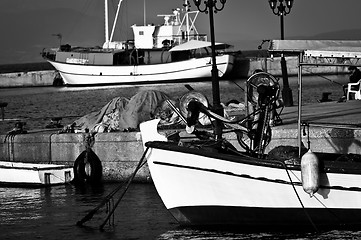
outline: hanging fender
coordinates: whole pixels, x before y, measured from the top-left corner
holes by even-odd
[[[319,188],[319,180],[320,176],[319,171],[319,161],[316,155],[310,150],[302,156],[301,161],[301,174],[302,184],[304,191],[310,195],[311,198],[318,190]]]
[[[93,184],[100,183],[102,178],[102,165],[100,160],[96,154],[89,148],[88,150],[84,150],[77,158],[74,163],[73,170],[74,168],[74,182],[77,183],[89,183]]]

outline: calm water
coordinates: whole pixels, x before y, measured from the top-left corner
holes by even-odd
[[[0,239],[108,239],[155,239],[163,233],[176,227],[176,223],[164,207],[157,194],[152,184],[135,184],[131,185],[127,193],[120,203],[115,213],[114,222],[114,226],[106,225],[103,232],[98,230],[99,225],[102,224],[106,216],[106,208],[102,208],[89,222],[85,223],[83,228],[76,226],[76,222],[80,220],[91,210],[99,204],[108,193],[118,186],[115,184],[108,184],[100,188],[80,188],[70,185],[39,189],[5,188],[0,188]]]
[[[256,232],[249,233],[236,231],[208,229],[209,230],[199,229],[181,228],[167,211],[163,205],[152,184],[132,184],[116,210],[113,225],[106,225],[104,231],[99,231],[98,227],[105,219],[105,208],[101,209],[100,214],[94,215],[93,219],[86,223],[84,227],[76,227],[76,222],[83,218],[86,214],[100,203],[106,195],[118,186],[117,184],[107,184],[100,188],[80,188],[70,185],[39,189],[7,188],[0,188],[0,239],[18,240],[23,239],[85,239],[89,240],[102,239],[323,239],[361,239],[361,231],[332,231],[321,233],[290,233]]]

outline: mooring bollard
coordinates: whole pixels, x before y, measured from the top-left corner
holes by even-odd
[[[0,102],[1,114],[3,122],[5,118],[5,107],[9,104],[5,102]]]
[[[331,92],[323,92],[322,95],[322,99],[319,100],[319,102],[328,102],[333,100],[329,99],[329,95],[331,95]]]

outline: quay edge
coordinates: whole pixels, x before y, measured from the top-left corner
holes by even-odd
[[[84,138],[86,134],[80,133],[74,133],[58,134],[54,132],[45,131],[47,132],[22,134],[13,136],[0,135],[0,148],[1,160],[10,161],[16,161],[36,163],[52,163],[73,165],[76,159],[85,148]],[[95,136],[95,142],[92,148],[101,161],[103,169],[103,182],[123,181],[127,179],[133,172],[143,153],[143,147],[140,132],[114,132],[112,133],[97,133]],[[350,131],[343,129],[312,129],[310,132],[310,139],[313,151],[327,152],[356,153],[361,154],[359,144],[361,141],[361,130]],[[297,129],[289,125],[273,127],[272,134],[272,140],[265,151],[268,152],[275,147],[280,145],[293,146],[297,146]],[[151,177],[146,164],[136,175],[134,181],[137,182],[151,182]],[[234,134],[229,133],[224,136],[239,150],[242,150]],[[303,139],[304,144],[307,145],[307,139]]]
[[[31,87],[48,86],[52,86],[55,78],[56,74],[55,70],[45,70],[43,71],[31,71],[29,72],[25,71],[21,72],[5,73],[0,73],[0,88],[21,87]]]

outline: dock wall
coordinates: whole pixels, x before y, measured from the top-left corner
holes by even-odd
[[[258,58],[255,57],[251,58],[244,58],[236,56],[232,72],[232,76],[237,77],[246,78],[253,74],[254,69],[260,69],[269,73],[275,76],[282,76],[281,63],[281,57],[268,58],[270,57]],[[306,75],[320,75],[318,74],[331,75],[344,74],[348,72],[347,70],[347,66],[319,66],[317,67],[303,67],[303,74]],[[298,57],[285,57],[287,64],[287,72],[289,76],[296,76],[298,73]]]
[[[53,163],[73,165],[80,153],[85,150],[85,134],[81,133],[74,133],[61,134],[45,132],[41,133],[31,133],[12,136],[0,135],[0,159],[7,161],[34,162],[35,163]],[[92,148],[102,162],[104,181],[120,181],[124,180],[131,175],[143,154],[143,147],[140,132],[115,132],[113,133],[97,133],[95,136],[95,142]],[[310,131],[310,135],[311,149],[316,152],[356,153],[360,154],[361,130],[327,129],[316,129]],[[279,145],[294,146],[298,146],[297,135],[297,130],[292,128],[284,128],[281,126],[274,128],[272,134],[272,140],[265,151],[268,152]],[[147,182],[151,180],[150,174],[146,164],[136,175],[135,181],[142,182]],[[235,134],[229,133],[224,136],[239,150],[243,150],[238,143]],[[303,142],[306,147],[308,139],[303,136]]]
[[[8,73],[4,73],[0,74],[0,87],[4,88],[9,87],[24,87],[45,86],[52,86],[53,84],[54,79],[55,75],[55,71],[53,70],[47,70],[45,71],[40,71],[22,72]]]

